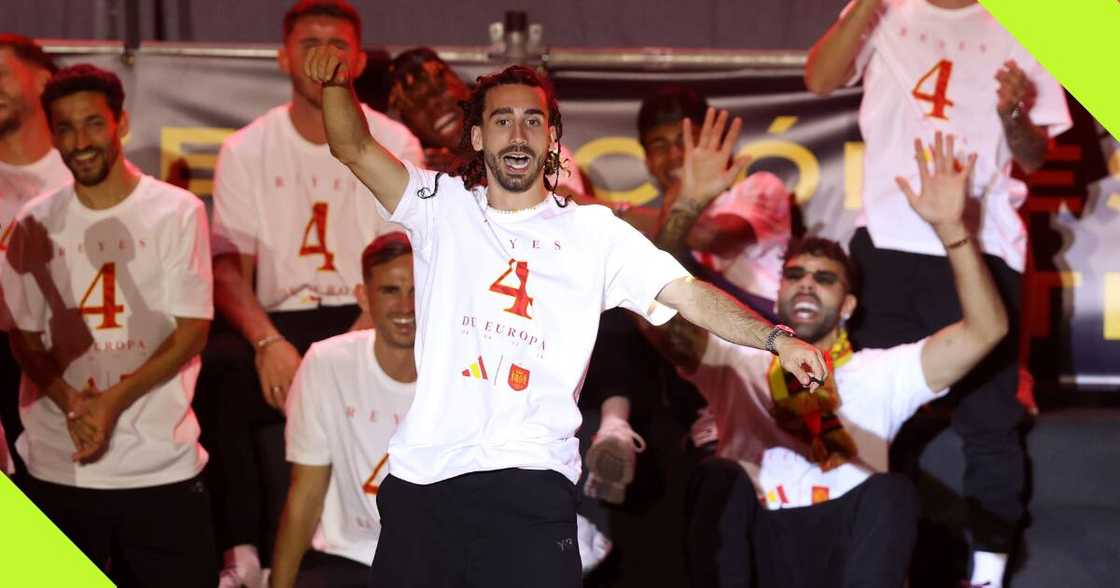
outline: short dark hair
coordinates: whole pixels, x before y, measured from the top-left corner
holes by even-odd
[[[53,59],[31,38],[12,33],[1,33],[0,38],[0,48],[6,48],[10,50],[24,63],[44,69],[53,75],[59,69]]]
[[[403,232],[394,231],[382,235],[378,237],[366,247],[361,256],[362,277],[364,281],[368,281],[372,276],[374,267],[388,262],[398,257],[412,253],[412,248],[409,239]]]
[[[696,89],[680,84],[668,84],[657,89],[654,93],[643,100],[639,111],[637,124],[638,128],[639,142],[643,142],[645,134],[656,127],[665,124],[679,122],[687,118],[697,125],[702,124],[709,106],[707,101]]]
[[[120,80],[115,73],[98,68],[90,64],[78,64],[58,70],[48,82],[40,98],[42,106],[50,123],[51,115],[51,104],[57,100],[84,91],[98,92],[104,95],[107,103],[114,116],[115,120],[119,121],[122,113],[125,94]]]
[[[463,133],[460,142],[460,151],[474,154],[456,171],[467,188],[486,185],[486,171],[483,153],[474,150],[471,138],[471,129],[475,126],[482,126],[486,95],[493,88],[504,85],[522,85],[540,89],[544,92],[548,114],[548,126],[556,128],[556,140],[561,139],[563,127],[557,99],[550,81],[546,76],[539,74],[531,68],[521,65],[513,65],[499,72],[477,78],[477,84],[468,100],[460,102],[464,115]],[[546,188],[551,191],[555,189],[554,181],[549,180],[549,176],[555,174],[557,178],[562,165],[558,149],[551,151],[547,154],[544,171],[544,179]]]
[[[312,16],[325,16],[339,19],[349,22],[354,29],[356,37],[360,45],[362,28],[360,15],[352,5],[345,0],[300,0],[286,11],[283,20],[283,40],[286,41],[294,29],[296,22],[302,18]]]
[[[787,263],[794,258],[805,254],[837,261],[844,269],[845,277],[849,293],[858,293],[860,285],[860,275],[859,268],[843,249],[840,244],[835,241],[820,237],[809,236],[791,240],[785,254],[783,264]]]

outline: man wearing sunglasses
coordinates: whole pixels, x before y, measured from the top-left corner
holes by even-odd
[[[703,474],[694,478],[688,493],[690,515],[686,546],[690,576],[695,586],[853,586],[898,587],[903,585],[915,539],[918,508],[916,493],[907,478],[887,473],[889,443],[905,421],[923,404],[941,395],[986,356],[1008,330],[1005,310],[976,242],[962,220],[973,157],[955,169],[953,137],[937,134],[927,163],[920,142],[914,144],[921,183],[920,194],[903,178],[896,181],[915,211],[937,233],[950,262],[963,319],[917,342],[884,349],[852,350],[843,323],[856,308],[857,277],[850,259],[836,242],[814,237],[793,243],[786,253],[778,293],[778,317],[798,336],[827,354],[836,376],[812,393],[784,376],[767,355],[733,345],[679,320],[662,330],[645,329],[653,342],[706,397],[715,414],[720,436],[717,457],[702,464]],[[695,150],[686,165],[695,172],[703,165]]]

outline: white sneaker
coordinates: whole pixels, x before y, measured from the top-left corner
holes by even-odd
[[[596,525],[581,515],[577,514],[577,542],[582,564],[583,575],[586,575],[597,567],[609,553],[612,547],[610,540],[598,529]]]
[[[645,450],[645,441],[631,429],[627,421],[617,418],[610,418],[603,421],[592,443],[585,456],[585,461],[589,472],[585,485],[585,492],[588,496],[616,504],[623,503],[626,487],[633,479],[637,454]]]
[[[262,581],[262,572],[256,547],[249,545],[239,545],[227,550],[224,554],[224,566],[219,575],[218,588],[260,588],[265,585]]]

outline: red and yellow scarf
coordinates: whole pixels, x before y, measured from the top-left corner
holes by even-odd
[[[773,359],[768,372],[769,385],[774,404],[773,415],[778,425],[784,430],[804,441],[810,446],[810,460],[824,471],[830,471],[857,456],[856,446],[836,414],[842,402],[836,387],[834,370],[843,366],[852,358],[853,352],[845,330],[840,328],[837,338],[826,357],[831,376],[813,394],[799,383],[794,376],[783,369],[777,357]]]

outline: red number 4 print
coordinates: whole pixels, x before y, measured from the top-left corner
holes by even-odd
[[[943,59],[921,77],[911,92],[915,99],[932,103],[932,110],[926,116],[948,120],[945,112],[947,107],[953,106],[954,102],[947,97],[947,91],[953,68],[953,62]],[[933,87],[932,93],[922,88],[932,83]]]
[[[493,282],[489,289],[492,292],[512,297],[514,301],[509,308],[503,309],[507,312],[530,319],[528,311],[534,299],[527,294],[527,282],[529,275],[529,269],[526,261],[518,261],[511,259],[507,270]],[[520,283],[516,289],[502,282],[513,272]]]

